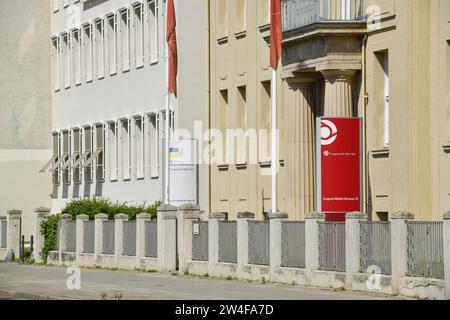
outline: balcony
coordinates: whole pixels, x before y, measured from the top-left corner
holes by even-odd
[[[317,23],[322,22],[336,22],[343,23],[347,22],[365,21],[365,9],[364,11],[365,0],[282,0],[283,31],[293,30]]]

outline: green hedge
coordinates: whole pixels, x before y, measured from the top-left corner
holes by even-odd
[[[146,204],[135,206],[124,203],[114,203],[106,199],[98,199],[92,198],[88,199],[76,200],[69,203],[62,209],[60,214],[50,216],[49,219],[41,224],[41,231],[45,238],[42,257],[46,262],[48,252],[56,250],[57,246],[57,232],[58,224],[61,214],[70,214],[74,220],[79,215],[84,214],[88,215],[90,219],[94,219],[95,215],[101,213],[107,214],[109,219],[113,219],[115,215],[120,213],[128,215],[129,220],[134,220],[137,214],[143,213],[147,213],[151,215],[152,219],[156,219],[157,215],[157,208],[160,204],[160,201],[150,206],[144,205]]]

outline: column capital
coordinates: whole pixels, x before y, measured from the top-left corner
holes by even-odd
[[[115,221],[116,220],[127,220],[129,219],[128,215],[127,215],[123,213],[120,213],[114,216]]]
[[[151,215],[147,213],[141,213],[136,216],[136,220],[151,220]]]
[[[72,220],[72,216],[69,214],[64,214],[60,216],[60,219],[63,220]]]
[[[356,70],[322,70],[321,72],[325,79],[325,81],[334,81],[332,82],[339,81],[351,81],[356,73]]]
[[[164,212],[173,211],[177,211],[178,209],[177,207],[169,204],[161,204],[157,209],[158,212]]]
[[[268,216],[269,220],[276,219],[288,219],[288,214],[284,212],[276,211],[278,212],[269,212]]]
[[[16,209],[12,209],[10,210],[9,211],[8,209],[7,214],[12,216],[16,215],[20,215],[22,214],[22,210]]]
[[[77,215],[76,218],[76,220],[82,220],[86,221],[89,220],[89,216],[85,214],[80,214],[82,215]]]
[[[409,212],[405,212],[401,211],[400,212],[396,212],[391,215],[391,220],[413,220],[415,219],[415,215]]]
[[[310,212],[305,215],[305,220],[321,220],[325,219],[325,215],[323,213],[319,212]]]
[[[222,212],[214,212],[216,213],[212,213],[209,215],[209,219],[214,219],[221,220],[223,220],[221,221],[226,220],[226,213]]]
[[[104,213],[100,213],[96,215],[95,216],[95,220],[108,220],[108,215]]]
[[[346,219],[349,220],[366,220],[368,219],[367,215],[361,212],[351,212],[346,214]]]
[[[46,207],[37,207],[39,208],[35,208],[34,211],[36,213],[50,213],[51,209]]]
[[[239,212],[237,218],[240,219],[255,219],[255,214],[247,211],[248,212]]]

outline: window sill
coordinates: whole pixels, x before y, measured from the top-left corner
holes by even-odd
[[[155,60],[150,60],[150,65],[154,65],[158,64],[159,60],[157,59]]]
[[[388,158],[390,153],[390,150],[387,148],[379,150],[373,150],[369,152],[371,153],[373,158]]]
[[[98,80],[102,80],[106,77],[103,75],[99,76],[98,75]]]
[[[116,71],[112,71],[110,72],[110,76],[114,76],[117,75],[117,69]]]
[[[219,171],[228,171],[229,167],[229,165],[227,164],[219,164],[221,165],[217,165]]]
[[[144,64],[142,63],[143,64],[138,64],[136,65],[136,69],[139,69],[137,70],[142,69],[144,68]]]
[[[450,144],[446,144],[448,145],[443,145],[443,149],[445,153],[450,153]]]
[[[126,68],[122,69],[122,72],[125,73],[129,72],[130,70],[129,66],[128,68]]]

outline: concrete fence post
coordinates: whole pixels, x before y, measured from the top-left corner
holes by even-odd
[[[208,249],[209,257],[208,259],[209,265],[208,267],[210,275],[214,275],[214,265],[219,262],[219,221],[226,221],[226,213],[213,213],[209,215],[208,232]]]
[[[95,215],[94,230],[94,264],[96,265],[100,265],[99,256],[103,251],[103,222],[108,220],[108,215],[103,213],[98,213],[100,214]]]
[[[200,206],[193,204],[184,204],[178,208],[177,216],[178,218],[178,246],[179,250],[178,254],[179,260],[179,267],[180,271],[184,272],[187,267],[187,262],[192,260],[192,222],[199,220],[200,216]]]
[[[50,215],[50,209],[45,207],[39,207],[34,210],[35,215],[34,216],[34,250],[32,254],[33,258],[36,263],[43,263],[42,249],[43,250],[45,238],[41,231],[41,226],[43,222],[47,221]]]
[[[72,220],[72,216],[68,214],[63,214],[62,216],[61,214],[58,235],[58,260],[59,264],[63,264],[62,253],[66,251],[67,247],[67,236],[68,222]]]
[[[277,212],[273,213],[269,213],[270,233],[270,265],[272,276],[275,276],[275,269],[281,267],[282,261],[282,222],[288,220],[288,214],[281,212]]]
[[[4,231],[2,227],[3,226],[2,223],[7,221],[7,217],[5,216],[0,216],[0,248],[2,249],[6,249],[7,247],[7,234],[5,234],[2,232]],[[7,231],[5,232],[7,233]]]
[[[345,241],[346,269],[346,287],[350,289],[352,288],[353,274],[358,273],[360,268],[360,221],[367,221],[367,217],[364,213],[356,212],[346,214],[345,233]]]
[[[177,268],[177,207],[171,205],[163,204],[157,208],[157,254],[160,271],[175,271]]]
[[[325,214],[321,213],[314,212],[306,214],[305,219],[305,278],[307,284],[311,284],[312,280],[312,272],[318,269],[319,265],[319,227],[318,223],[325,221]]]
[[[114,217],[115,221],[115,229],[114,227],[115,233],[115,263],[115,267],[119,267],[119,262],[120,256],[124,255],[123,254],[123,250],[124,232],[123,233],[124,227],[124,221],[128,221],[128,217],[126,214],[120,213],[122,214],[118,214]]]
[[[448,212],[444,214],[443,219],[443,241],[444,263],[444,273],[445,293],[445,297],[446,299],[450,299],[450,212]]]
[[[20,210],[14,209],[7,211],[7,254],[6,261],[13,261],[17,258],[19,258],[20,247],[21,227],[21,221],[22,211]]]
[[[79,266],[80,265],[82,261],[80,256],[84,251],[84,225],[86,221],[89,221],[89,216],[84,214],[83,214],[76,216],[76,262]]]
[[[237,222],[237,271],[238,277],[243,277],[243,272],[244,268],[248,263],[248,220],[255,220],[255,214],[250,212],[239,212]]]
[[[398,293],[400,285],[400,279],[406,276],[407,270],[407,227],[406,222],[409,220],[414,220],[415,218],[413,214],[406,212],[397,212],[391,215],[391,260],[392,266],[391,279],[392,289],[394,293]]]
[[[137,266],[141,266],[141,261],[143,257],[145,257],[146,244],[145,239],[145,224],[147,221],[151,221],[151,215],[146,213],[141,213],[136,216],[136,262]]]

